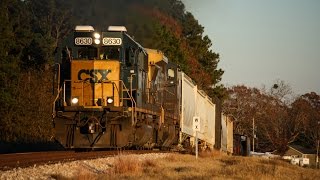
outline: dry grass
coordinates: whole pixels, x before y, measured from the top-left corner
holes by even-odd
[[[91,171],[90,170],[90,169],[84,167],[80,167],[82,168],[79,168],[78,178],[76,179],[81,180],[86,180],[91,179],[89,180],[94,180],[98,179],[98,178],[97,174]]]
[[[286,162],[279,160],[272,160],[249,157],[242,157],[228,156],[219,152],[208,152],[199,154],[198,160],[195,159],[195,156],[191,155],[171,154],[164,158],[155,160],[151,160],[147,159],[140,161],[130,156],[117,156],[113,165],[108,172],[96,174],[90,172],[84,171],[75,179],[282,179],[320,179],[320,171],[291,165]]]
[[[121,174],[130,172],[131,173],[138,173],[142,171],[141,162],[135,160],[133,157],[129,156],[121,157],[123,156],[118,156],[115,161],[114,164],[113,169],[111,169],[111,172],[114,174]]]

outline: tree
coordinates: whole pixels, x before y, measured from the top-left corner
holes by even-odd
[[[314,92],[310,92],[312,93],[307,93],[301,96],[295,100],[292,104],[292,110],[293,118],[298,119],[301,121],[301,125],[302,131],[298,138],[298,142],[309,148],[315,149],[315,148],[320,137],[320,96]]]
[[[228,89],[227,91],[228,97],[225,101],[223,105],[223,109],[224,113],[228,114],[233,116],[235,120],[234,125],[234,133],[237,134],[244,134],[249,135],[253,138],[252,129],[252,121],[256,114],[260,109],[258,105],[260,99],[262,95],[260,91],[258,89],[254,88],[250,88],[243,85],[238,85],[240,86],[234,86]]]
[[[58,41],[62,39],[66,35],[72,31],[72,13],[71,4],[62,0],[28,0],[27,3],[30,12],[33,19],[32,24],[33,32],[38,33],[45,37],[49,38],[49,37],[53,39],[52,44],[48,43],[54,47],[58,46]]]
[[[50,72],[44,70],[44,66],[52,57],[52,50],[50,41],[47,41],[48,36],[35,31],[34,26],[36,19],[29,9],[31,1],[9,0],[0,1],[0,26],[1,30],[0,37],[0,59],[1,63],[0,70],[0,125],[0,142],[27,142],[48,140],[51,128],[50,120],[51,108],[51,95],[47,88],[51,85],[50,81],[51,77]]]
[[[255,88],[251,88],[244,86],[235,86],[228,89],[229,98],[224,102],[223,109],[225,113],[231,115],[235,118],[234,129],[234,133],[245,134],[252,138],[254,137],[253,130],[254,129],[258,139],[258,147],[254,148],[262,151],[269,151],[276,150],[280,153],[284,153],[288,144],[295,141],[301,132],[301,119],[295,116],[294,112],[284,101],[285,97],[289,95],[285,93],[275,93],[274,91],[268,92]],[[281,92],[290,92],[288,91],[284,91],[285,87],[278,87],[276,88],[282,88]],[[253,117],[255,120],[255,127],[252,126]]]
[[[268,93],[272,96],[279,100],[280,101],[288,105],[292,102],[292,98],[293,94],[291,86],[287,83],[284,81],[279,79],[275,81],[273,86],[270,89]]]
[[[183,26],[183,36],[186,40],[188,47],[188,51],[191,53],[190,56],[196,59],[199,64],[199,68],[201,72],[193,72],[193,76],[196,81],[209,95],[213,96],[215,95],[219,97],[224,97],[224,90],[223,86],[216,86],[221,80],[222,74],[223,76],[224,71],[218,68],[219,58],[219,54],[215,53],[211,50],[212,43],[208,36],[203,36],[204,29],[193,16],[192,14],[187,12],[182,22]],[[209,81],[202,83],[201,80],[203,80],[204,74],[209,76]]]

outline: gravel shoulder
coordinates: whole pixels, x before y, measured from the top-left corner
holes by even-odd
[[[71,179],[78,176],[81,171],[89,171],[98,174],[102,174],[108,171],[108,169],[112,167],[115,161],[119,156],[124,157],[129,157],[134,159],[138,161],[152,160],[169,156],[165,153],[150,153],[148,154],[141,154],[139,155],[135,154],[123,155],[119,155],[112,157],[102,158],[90,160],[81,160],[63,163],[60,162],[55,164],[35,165],[33,167],[21,168],[16,168],[11,170],[5,171],[0,171],[0,179],[10,179],[14,180],[19,179],[57,179],[57,177],[63,177],[69,179]]]

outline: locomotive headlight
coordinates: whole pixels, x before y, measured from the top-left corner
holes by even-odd
[[[77,104],[79,100],[77,97],[73,97],[75,98],[72,98],[71,102],[73,103],[71,104]]]
[[[100,42],[100,37],[101,37],[99,33],[94,33],[93,35],[95,39],[94,38],[94,42],[96,45],[100,44],[101,40]]]
[[[96,39],[94,40],[95,44],[100,44],[100,39]]]
[[[107,103],[110,104],[114,103],[113,102],[113,98],[109,97],[107,99]]]
[[[94,38],[99,39],[101,37],[99,33],[94,33]]]

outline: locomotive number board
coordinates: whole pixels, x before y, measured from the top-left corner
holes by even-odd
[[[79,37],[75,38],[75,45],[92,45],[92,38],[88,37]]]
[[[103,45],[110,46],[121,45],[122,43],[122,39],[120,38],[114,38],[108,37],[104,37],[103,40]]]

